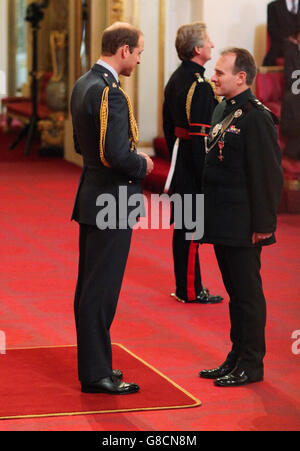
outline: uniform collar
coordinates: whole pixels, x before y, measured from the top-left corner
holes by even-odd
[[[106,77],[108,77],[111,79],[111,83],[113,81],[117,81],[117,83],[119,83],[118,78],[116,78],[112,71],[113,69],[112,67],[110,70],[106,67],[97,63],[96,63],[92,66],[91,70],[95,71],[102,74]]]
[[[198,64],[193,61],[184,61],[182,64],[182,66],[188,69],[192,72],[195,73],[199,73],[201,77],[204,77],[205,68],[202,66]]]
[[[116,71],[112,66],[105,62],[100,59],[97,62],[97,64],[103,67],[112,73],[118,83],[119,79],[118,75]]]
[[[246,103],[250,98],[254,97],[250,88],[249,88],[238,95],[230,99],[226,100],[226,113],[229,114],[236,109],[240,107]]]

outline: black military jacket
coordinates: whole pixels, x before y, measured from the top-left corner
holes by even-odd
[[[184,61],[172,75],[165,88],[165,96],[163,108],[163,124],[164,132],[170,154],[171,156],[173,148],[177,135],[175,130],[180,129],[186,132],[186,139],[180,139],[179,148],[176,166],[171,186],[171,191],[179,194],[192,193],[199,193],[201,189],[201,180],[205,157],[204,141],[204,137],[208,135],[213,111],[218,102],[215,97],[213,89],[209,82],[204,79],[205,68],[192,61]]]
[[[300,31],[300,7],[298,7],[298,13],[295,15],[290,12],[289,11],[286,4],[286,0],[278,0],[268,3],[268,33],[271,39],[271,46],[264,60],[263,64],[264,66],[273,65],[276,63],[276,58],[284,56],[285,50],[285,44],[287,43],[290,36],[296,37]]]
[[[205,229],[204,242],[234,246],[248,247],[252,245],[251,239],[253,232],[268,233],[273,233],[271,238],[260,243],[264,245],[275,243],[276,215],[281,196],[283,181],[283,174],[281,166],[281,151],[278,143],[276,126],[270,113],[255,97],[249,89],[232,99],[224,101],[217,106],[213,116],[211,131],[215,130],[215,126],[231,113],[239,110],[238,116],[225,132],[224,147],[218,143],[207,153],[203,177],[204,181],[205,207]]]
[[[282,134],[285,138],[285,142],[284,155],[296,160],[300,161],[300,94],[296,95],[291,92],[287,92],[284,96],[282,103],[281,118],[281,130]]]
[[[146,160],[133,151],[130,136],[129,111],[127,100],[111,72],[96,63],[92,68],[75,83],[71,99],[71,110],[73,125],[75,150],[82,155],[84,166],[75,201],[72,218],[80,223],[95,225],[99,209],[96,205],[96,200],[99,195],[105,193],[113,195],[118,202],[119,186],[127,186],[128,196],[142,192],[141,181],[146,176]],[[105,127],[105,144],[101,155],[100,148],[100,127],[103,120],[100,116],[103,92],[107,87],[109,88],[107,102],[106,118],[104,108],[104,118],[107,123]]]

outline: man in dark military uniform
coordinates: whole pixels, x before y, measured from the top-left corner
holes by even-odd
[[[96,218],[101,209],[97,205],[105,206],[98,196],[112,196],[116,203],[117,211],[126,211],[126,205],[119,205],[119,187],[126,188],[128,196],[141,192],[141,180],[154,168],[151,159],[145,155],[141,156],[136,153],[135,147],[139,137],[129,98],[119,85],[118,75],[129,76],[136,65],[140,63],[140,57],[143,50],[144,40],[142,33],[130,25],[123,23],[116,23],[104,32],[102,40],[102,57],[92,69],[77,81],[72,93],[71,104],[75,147],[77,152],[82,154],[84,166],[76,197],[72,219],[76,220],[80,225],[79,260],[78,278],[75,297],[75,315],[78,349],[78,369],[82,392],[93,393],[124,394],[137,392],[139,388],[136,384],[122,382],[122,371],[112,369],[112,355],[110,335],[109,331],[114,317],[130,245],[132,230],[127,224],[128,216],[120,214],[115,224],[101,224]]]
[[[268,8],[268,16],[267,20],[268,28],[268,32],[270,39],[270,48],[264,59],[263,64],[265,66],[272,66],[276,65],[276,60],[285,56],[287,48],[287,44],[292,43],[296,44],[296,40],[297,36],[300,31],[300,13],[299,0],[276,0],[269,3]]]
[[[203,178],[205,198],[205,229],[204,242],[213,243],[226,290],[230,298],[230,311],[232,348],[224,363],[216,369],[201,371],[200,377],[216,379],[215,384],[219,386],[234,386],[262,380],[264,372],[266,305],[260,273],[262,246],[275,243],[276,215],[281,195],[283,183],[283,175],[281,165],[281,151],[278,144],[277,133],[273,116],[255,97],[250,89],[256,74],[256,67],[253,57],[247,50],[235,48],[224,51],[217,63],[213,80],[216,86],[216,93],[226,98],[218,105],[213,115],[211,132],[206,144],[207,154]]]
[[[165,190],[181,195],[188,194],[196,195],[201,192],[201,184],[202,172],[205,158],[204,137],[209,134],[212,113],[218,102],[211,85],[204,77],[204,64],[211,59],[211,50],[213,46],[207,34],[205,24],[197,22],[192,24],[182,26],[178,31],[176,41],[176,47],[179,58],[183,61],[179,68],[172,75],[165,89],[165,99],[163,107],[163,126],[168,147],[172,157],[171,170],[168,177]],[[176,283],[176,293],[172,294],[179,302],[217,303],[223,299],[219,296],[212,296],[202,284],[198,251],[199,244],[185,239],[188,231],[184,228],[177,228],[175,223],[173,238],[173,248],[174,268]],[[195,203],[192,208],[195,210]]]

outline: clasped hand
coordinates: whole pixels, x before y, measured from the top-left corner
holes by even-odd
[[[252,235],[252,244],[256,244],[271,237],[272,235],[272,233],[266,233],[268,234],[255,232]]]
[[[154,164],[151,158],[146,154],[142,152],[141,152],[138,154],[146,159],[147,165],[146,174],[149,175],[152,171],[154,168]]]

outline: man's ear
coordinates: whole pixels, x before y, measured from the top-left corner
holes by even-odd
[[[122,59],[125,59],[128,55],[130,52],[129,45],[125,44],[127,45],[125,45],[120,48],[121,52]]]
[[[202,47],[199,47],[195,46],[194,49],[194,56],[198,56],[202,53],[201,52]]]
[[[238,74],[238,84],[241,85],[245,84],[246,82],[247,77],[247,73],[244,71],[240,71]]]

